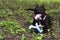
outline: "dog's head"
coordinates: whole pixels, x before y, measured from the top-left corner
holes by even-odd
[[[25,10],[30,10],[34,12],[35,16],[38,14],[40,14],[43,18],[45,14],[45,11],[44,4],[40,5],[41,6],[37,5],[36,5],[34,9],[29,8]]]
[[[35,14],[45,14],[45,10],[44,5],[39,6],[37,5],[36,4],[34,11]]]
[[[40,6],[39,7],[37,3],[34,9],[31,8],[25,9],[28,10],[34,11],[34,14],[44,14],[45,12],[44,4],[43,4]]]

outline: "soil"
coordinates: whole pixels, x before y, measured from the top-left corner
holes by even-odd
[[[5,36],[4,40],[21,40],[21,38],[22,34],[17,34],[14,36],[13,37],[10,33],[6,32],[5,31]],[[20,25],[23,26],[23,28],[27,28],[27,26],[30,24],[27,22],[25,22],[25,17],[17,15],[15,15],[17,20],[18,20]],[[48,35],[41,40],[55,40],[51,34],[49,32]],[[32,34],[28,33],[30,34],[27,34],[27,36],[26,33],[23,34],[26,35],[26,36],[25,39],[26,40],[31,40]],[[2,21],[6,19],[5,17],[0,17],[0,21]],[[3,32],[4,28],[2,27],[0,27],[0,32]],[[60,30],[60,27],[58,27],[59,28]],[[60,35],[60,33],[58,34]],[[25,26],[25,27],[24,27],[24,26]],[[60,37],[60,36],[59,36],[59,37]]]
[[[0,21],[6,20],[6,18],[4,17],[0,17]]]

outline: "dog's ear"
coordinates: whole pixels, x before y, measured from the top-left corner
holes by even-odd
[[[44,4],[42,4],[43,9],[44,8]]]
[[[45,11],[44,4],[41,5],[44,11]]]
[[[38,8],[38,4],[36,4],[35,8]]]
[[[38,9],[38,5],[37,3],[34,10],[37,10]]]

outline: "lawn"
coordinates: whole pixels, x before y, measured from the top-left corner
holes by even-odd
[[[60,28],[59,26],[60,24],[59,25],[60,21],[59,23],[60,18],[59,20],[60,14],[60,0],[0,0],[0,40],[60,40],[60,30],[59,32]],[[44,4],[47,15],[48,14],[54,18],[54,22],[52,26],[53,30],[48,32],[48,34],[40,34],[30,33],[30,30],[28,29],[29,25],[33,22],[34,13],[33,15],[34,12],[30,11],[26,11],[25,9],[30,8],[34,8],[36,4],[40,5]]]

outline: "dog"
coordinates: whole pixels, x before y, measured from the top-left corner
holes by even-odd
[[[47,29],[51,28],[52,22],[52,17],[46,13],[45,14],[45,10],[44,5],[38,6],[37,4],[34,9],[29,8],[31,9],[27,9],[25,10],[30,10],[34,12],[35,16],[33,22],[29,27],[29,29],[34,29],[35,31],[35,33],[47,33],[49,31]],[[39,26],[40,24],[40,28]],[[42,28],[42,29],[41,30],[41,28]]]

